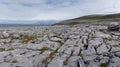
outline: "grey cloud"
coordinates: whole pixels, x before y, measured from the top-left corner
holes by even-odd
[[[3,18],[10,19],[27,20],[50,20],[48,19],[60,20],[72,18],[84,15],[92,14],[103,13],[115,13],[120,11],[120,0],[0,0],[0,16],[1,20]]]

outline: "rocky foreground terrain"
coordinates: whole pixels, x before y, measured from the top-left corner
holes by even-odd
[[[1,27],[0,30],[0,67],[120,67],[120,35],[119,31],[107,31],[107,26],[89,25],[73,25],[68,26],[62,25],[64,26],[45,26],[17,27]]]

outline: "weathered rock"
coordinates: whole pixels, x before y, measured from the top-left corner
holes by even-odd
[[[97,56],[98,55],[89,55],[87,56],[83,56],[83,60],[86,61],[94,60]]]
[[[108,52],[110,50],[105,46],[107,45],[103,44],[101,46],[97,48],[97,53],[99,54],[103,54],[104,52]]]
[[[12,35],[13,39],[19,39],[20,35],[18,34],[14,34]]]
[[[54,41],[61,41],[61,39],[56,37],[52,37],[51,40]]]
[[[9,37],[9,33],[5,31],[3,31],[2,34],[4,38],[8,38]]]
[[[104,56],[111,58],[115,57],[114,56],[114,54],[108,52],[104,52],[103,55]]]
[[[86,66],[83,60],[81,59],[80,59],[77,61],[78,67],[86,67]]]
[[[94,46],[94,47],[98,47],[99,45],[103,43],[103,39],[101,38],[94,38],[94,39],[89,41],[89,45],[88,48],[90,48]]]
[[[94,37],[101,38],[108,38],[108,39],[112,37],[108,34],[106,34],[102,32],[96,32],[94,35]]]
[[[48,56],[46,55],[39,55],[35,56],[35,58],[33,60],[33,67],[45,67],[45,64],[43,64],[43,60]]]
[[[81,51],[81,53],[83,56],[88,55],[95,55],[96,53],[94,48],[92,48],[90,49]]]
[[[120,63],[119,65],[120,61],[120,59],[118,57],[114,57],[111,61],[111,63],[109,63],[108,67],[120,67]]]
[[[115,56],[120,58],[120,52],[117,52],[116,51]]]
[[[108,25],[108,30],[111,31],[119,31],[119,23],[115,22],[113,22]]]
[[[10,54],[7,52],[0,52],[0,63],[4,62],[5,61],[5,57]]]
[[[68,61],[67,67],[86,67],[86,64],[85,66],[84,62],[80,57],[76,56],[73,56],[69,58]]]
[[[63,67],[63,62],[65,58],[59,57],[55,57],[48,65],[48,67]]]
[[[25,63],[15,63],[10,66],[12,67],[33,67],[32,62],[31,64],[29,63],[23,62]]]
[[[65,25],[61,26],[47,26],[19,27],[11,27],[5,28],[1,27],[0,30],[0,54],[0,66],[5,67],[100,67],[104,66],[109,67],[115,66],[116,67],[118,66],[119,67],[120,59],[119,61],[120,56],[119,54],[120,50],[119,37],[119,32],[108,32],[107,30],[107,26],[89,25],[90,26],[84,25],[76,25],[70,26]],[[24,39],[21,40],[21,39],[19,34],[28,35],[33,35],[37,36],[37,39],[34,39],[34,37],[31,37],[24,40]],[[22,40],[25,41],[28,43],[21,43]]]
[[[12,63],[8,63],[2,62],[4,63],[0,63],[0,66],[3,67],[12,67],[11,64]]]
[[[111,52],[115,52],[120,51],[120,47],[118,47],[119,45],[114,46],[116,47],[112,47]]]
[[[90,61],[89,65],[86,67],[100,67],[100,62],[98,62]]]

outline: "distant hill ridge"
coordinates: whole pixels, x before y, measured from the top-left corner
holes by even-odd
[[[111,14],[103,15],[105,14],[95,15],[89,15],[76,18],[63,21],[59,23],[53,25],[68,25],[81,24],[87,23],[87,24],[91,23],[95,24],[96,22],[96,24],[103,23],[116,22],[120,22],[120,13],[116,14]]]

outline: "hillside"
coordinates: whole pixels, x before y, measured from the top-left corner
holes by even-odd
[[[76,18],[63,21],[59,23],[55,24],[56,25],[68,25],[81,24],[87,23],[87,24],[91,23],[95,24],[96,22],[96,24],[101,23],[114,22],[119,22],[120,20],[120,13],[118,14],[113,14],[101,15],[103,14],[99,15],[89,15]]]

